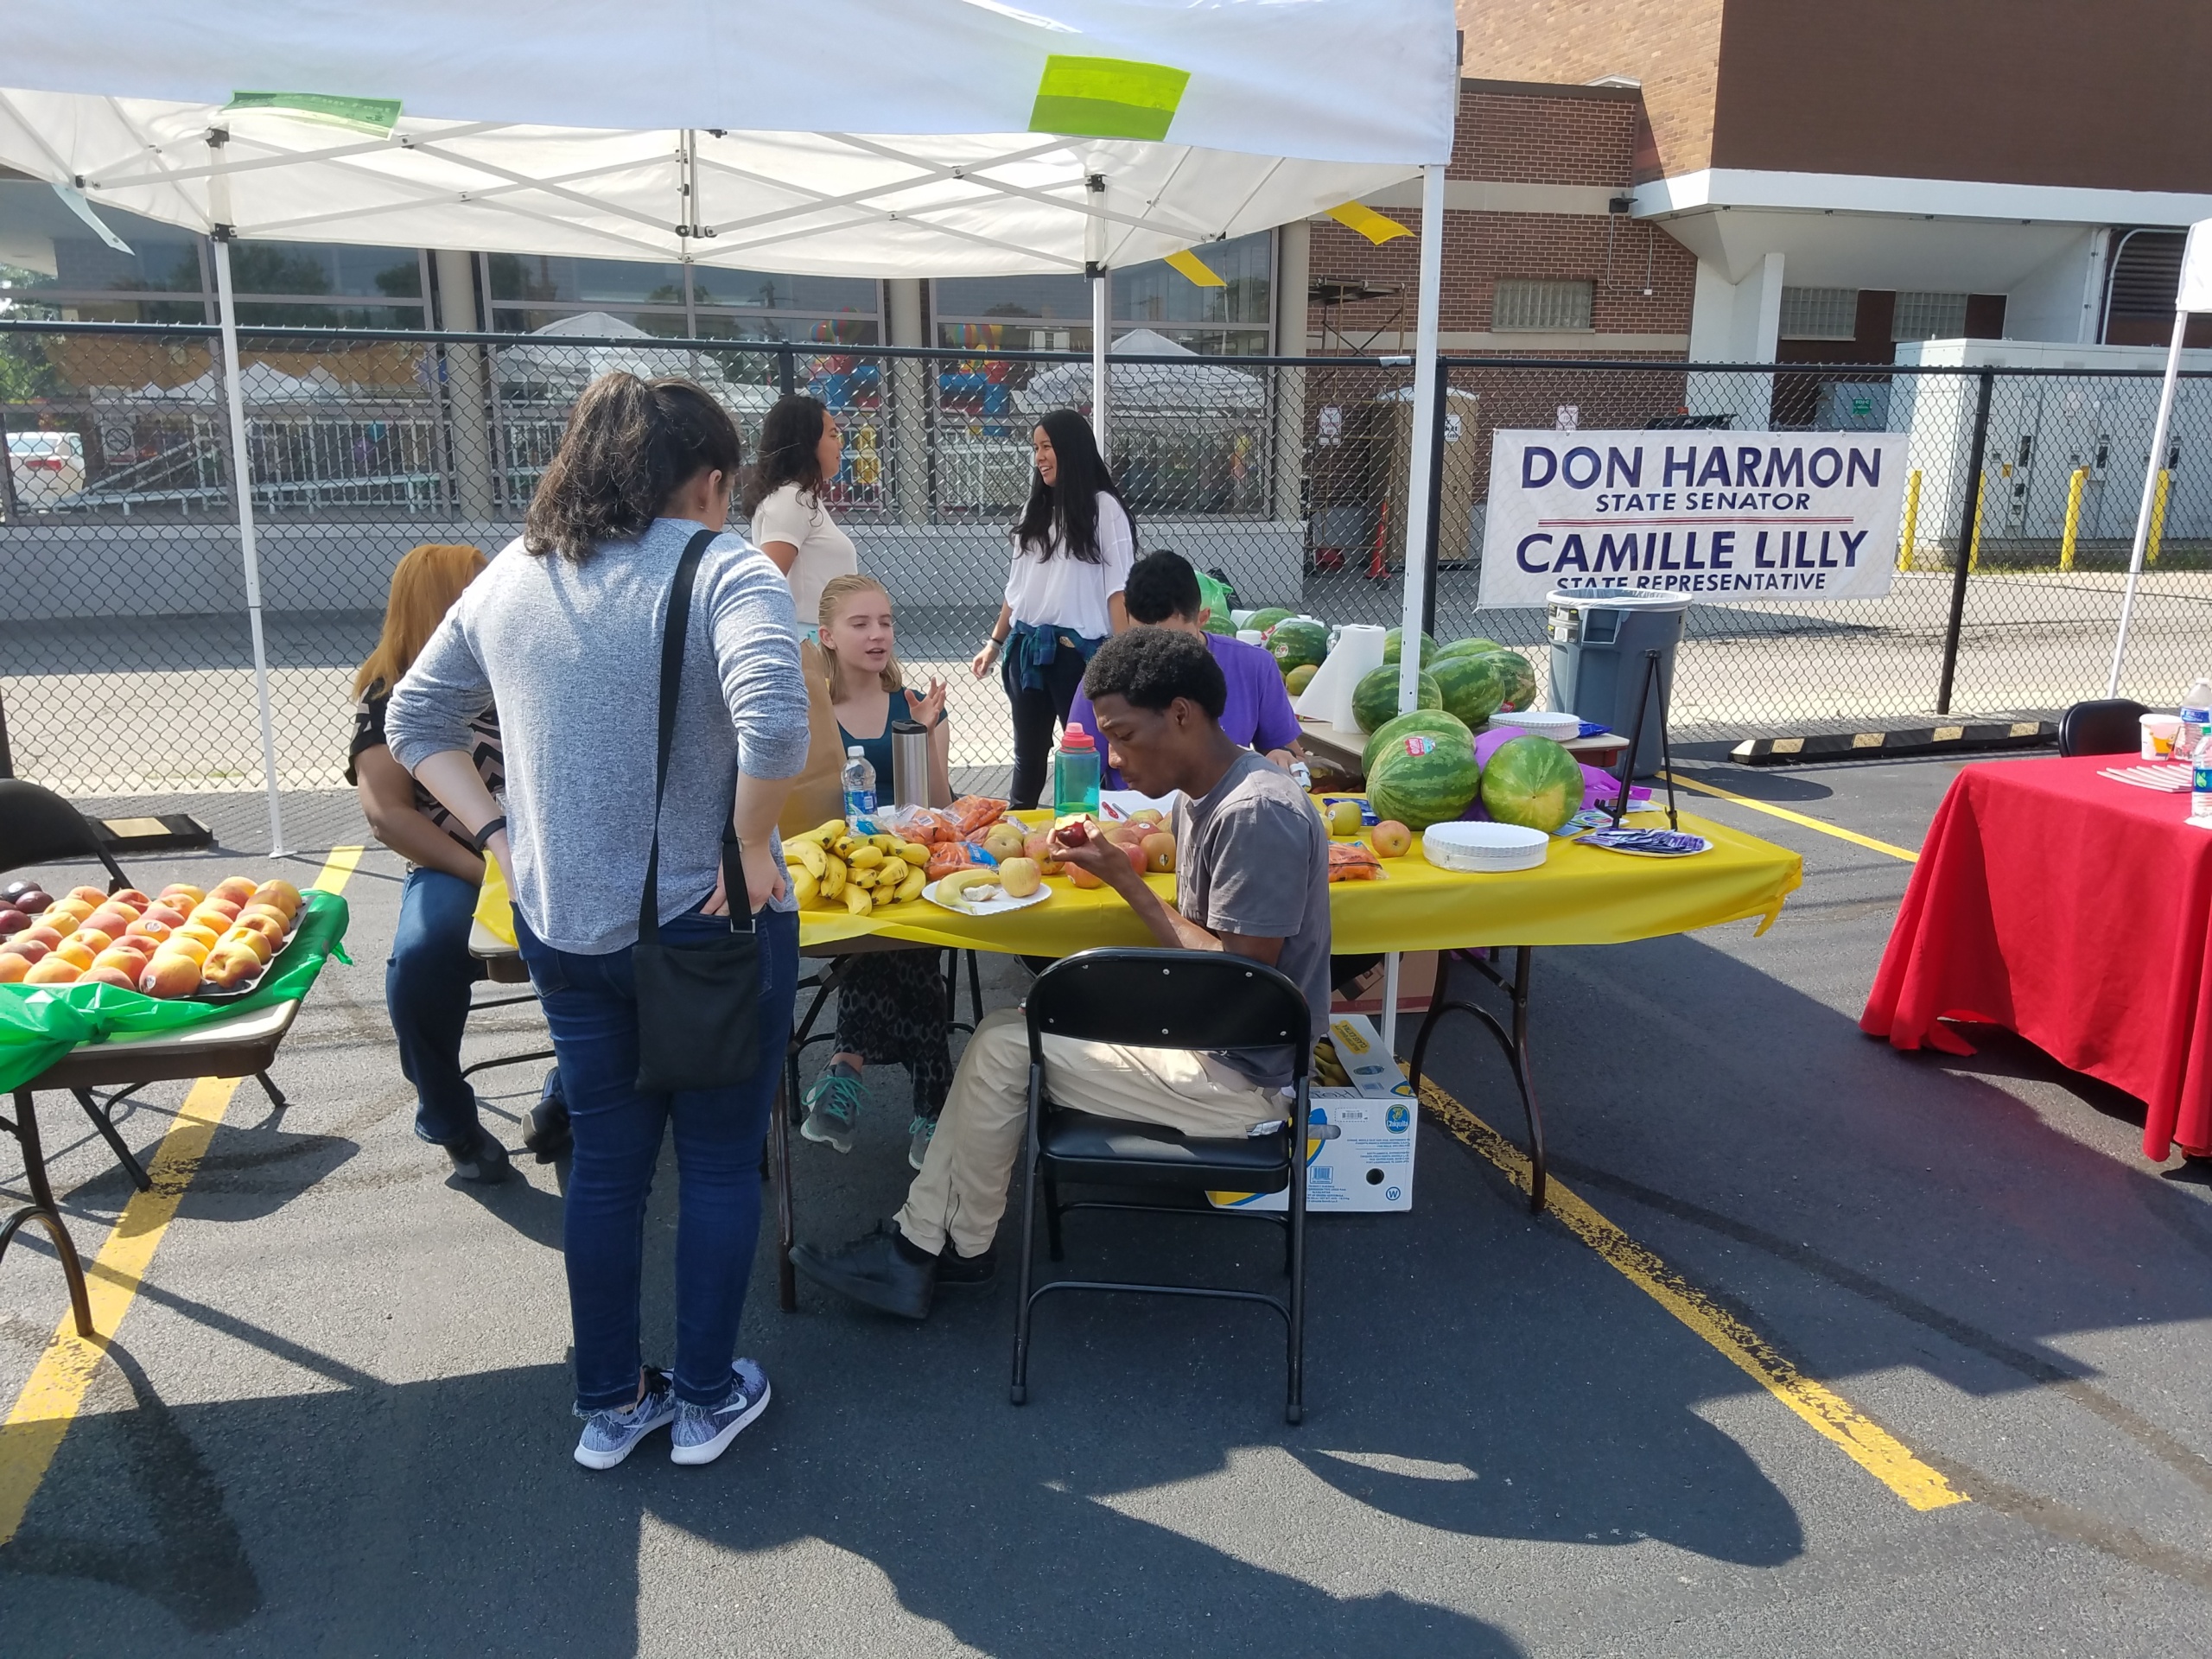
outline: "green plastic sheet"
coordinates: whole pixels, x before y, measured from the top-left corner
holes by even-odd
[[[303,998],[330,957],[351,963],[341,944],[350,913],[341,895],[315,889],[305,893],[303,911],[281,960],[246,996],[219,1003],[158,999],[105,984],[56,986],[0,985],[0,1094],[22,1087],[80,1044],[100,1042],[117,1033],[178,1031],[216,1019]]]

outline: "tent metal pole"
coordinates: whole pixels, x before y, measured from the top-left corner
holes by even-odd
[[[1446,166],[1436,162],[1423,168],[1414,379],[1410,415],[1410,451],[1404,507],[1402,639],[1417,642],[1426,613],[1431,522],[1436,506],[1437,423],[1430,415],[1438,406],[1440,289]],[[1398,707],[1402,713],[1417,707],[1421,652],[1402,650]],[[1395,1001],[1388,1014],[1395,1020]]]
[[[2118,696],[2134,601],[2145,558],[2160,472],[2164,465],[2190,313],[2177,308],[2145,472],[2106,695],[2108,699]]]
[[[263,604],[251,480],[251,467],[244,409],[228,226],[219,226],[213,243],[219,327],[245,593],[270,822],[272,858],[286,855],[264,632]]]
[[[1109,419],[1108,396],[1109,391],[1108,340],[1110,326],[1109,274],[1102,267],[1095,268],[1091,277],[1092,322],[1092,427],[1100,452],[1111,472],[1108,424]]]

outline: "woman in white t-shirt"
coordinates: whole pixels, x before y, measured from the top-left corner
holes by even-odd
[[[1084,416],[1071,409],[1046,413],[1032,435],[1036,472],[1025,514],[1012,531],[1013,554],[1005,597],[989,639],[970,663],[978,680],[998,661],[1012,707],[1015,747],[1010,804],[1033,809],[1042,791],[1056,726],[1064,725],[1090,657],[1106,638],[1129,626],[1122,592],[1135,557],[1135,526]]]
[[[743,506],[751,521],[751,539],[787,575],[802,631],[811,636],[823,587],[835,576],[857,573],[856,552],[850,537],[836,524],[821,499],[842,464],[842,434],[822,402],[802,393],[779,397],[764,421],[760,451],[744,493]]]

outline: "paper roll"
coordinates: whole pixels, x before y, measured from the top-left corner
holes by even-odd
[[[1361,677],[1382,664],[1387,631],[1380,626],[1347,624],[1341,628],[1336,645],[1294,704],[1296,712],[1346,730],[1357,729],[1352,713],[1352,696]]]

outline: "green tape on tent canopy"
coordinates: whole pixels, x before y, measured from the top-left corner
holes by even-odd
[[[0,1095],[12,1090],[40,1075],[79,1043],[99,1042],[120,1033],[167,1033],[304,996],[331,955],[349,962],[341,944],[349,914],[346,900],[337,894],[314,889],[304,894],[304,910],[282,958],[246,996],[224,1003],[160,1000],[101,983],[57,986],[0,985]]]
[[[1122,60],[1057,55],[1047,57],[1029,125],[1032,131],[1156,141],[1165,139],[1190,78],[1188,72],[1166,66]]]
[[[392,131],[402,111],[401,100],[372,99],[313,93],[239,91],[224,107],[226,111],[273,111],[386,137]]]

